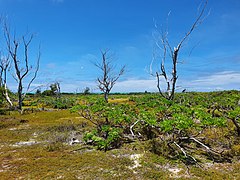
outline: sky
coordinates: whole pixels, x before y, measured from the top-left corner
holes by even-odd
[[[113,61],[117,69],[126,64],[126,71],[113,88],[112,92],[142,92],[146,91],[157,92],[157,86],[156,78],[150,75],[149,68],[152,61],[155,47],[154,35],[156,30],[155,25],[163,29],[168,27],[168,39],[171,46],[176,47],[180,41],[189,30],[196,18],[201,0],[108,0],[0,0],[0,14],[6,18],[12,30],[20,37],[27,33],[34,33],[34,38],[30,46],[29,58],[33,68],[36,60],[39,44],[41,48],[41,56],[40,69],[37,78],[34,82],[32,88],[40,86],[42,91],[47,89],[48,85],[54,82],[60,82],[62,92],[82,92],[86,87],[90,87],[92,92],[98,92],[96,80],[101,74],[99,70],[93,63],[101,61],[101,50],[109,49],[113,55]],[[179,53],[178,73],[177,90],[187,89],[187,91],[210,91],[234,89],[239,90],[240,86],[240,0],[209,0],[206,12],[206,17],[202,24],[195,29]],[[11,90],[16,91],[16,83],[10,74],[8,80],[8,85]],[[153,65],[153,72],[159,70],[160,61],[154,60]],[[2,35],[0,41],[0,49],[4,51],[6,44]],[[171,61],[166,61],[166,67],[170,67]],[[171,68],[166,71],[171,74]],[[164,87],[164,81],[160,82]]]

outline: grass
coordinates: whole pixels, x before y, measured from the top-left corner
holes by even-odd
[[[55,110],[51,111],[43,111],[21,115],[13,111],[8,115],[0,115],[0,180],[15,179],[97,179],[192,179],[240,179],[240,160],[239,162],[240,151],[239,138],[233,139],[228,139],[234,137],[229,134],[232,127],[227,128],[220,128],[206,129],[204,133],[206,138],[205,142],[218,147],[216,140],[231,147],[229,156],[236,156],[231,163],[227,162],[213,163],[210,159],[203,158],[202,151],[199,151],[197,158],[201,160],[201,167],[195,166],[187,166],[179,159],[174,157],[166,158],[167,151],[163,150],[166,145],[162,142],[153,142],[153,140],[143,141],[136,141],[132,143],[124,144],[121,148],[112,150],[106,152],[98,151],[94,148],[83,143],[72,145],[68,144],[72,134],[81,139],[84,132],[91,129],[93,125],[77,114],[79,113],[72,113],[68,110]],[[114,103],[131,103],[127,97],[121,97],[110,100]],[[227,144],[228,141],[234,143],[231,145]]]

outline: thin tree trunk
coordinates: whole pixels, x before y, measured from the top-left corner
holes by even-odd
[[[8,91],[6,83],[4,84],[4,88],[5,92],[4,95],[6,99],[6,100],[8,103],[10,107],[10,109],[13,108],[13,104],[8,94]]]
[[[108,103],[108,93],[106,91],[104,94],[104,98],[107,103]]]
[[[239,137],[240,135],[240,127],[237,121],[238,118],[231,118],[232,121],[236,128],[238,135]]]
[[[18,89],[18,108],[21,112],[22,108],[23,99],[22,94],[22,83],[20,79]]]
[[[7,69],[7,65],[6,68],[4,70],[4,92],[5,90],[4,95],[6,99],[6,100],[8,103],[10,107],[11,110],[13,108],[13,104],[8,94],[7,81],[7,71],[6,73]]]
[[[169,99],[172,100],[174,99],[176,85],[177,77],[177,65],[178,53],[179,49],[175,49],[174,51],[173,60],[173,64],[172,79],[172,88],[171,95]]]

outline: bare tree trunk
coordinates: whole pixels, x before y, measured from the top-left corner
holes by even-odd
[[[6,100],[8,103],[10,107],[11,110],[13,108],[13,104],[8,94],[8,91],[6,83],[4,85],[4,92],[5,90],[4,95],[6,99]]]
[[[208,0],[205,0],[205,1],[202,5],[199,11],[199,13],[196,19],[192,25],[190,29],[186,34],[179,42],[176,48],[171,46],[167,37],[168,35],[168,30],[160,30],[162,31],[157,30],[158,37],[156,37],[155,42],[156,46],[159,51],[161,51],[162,55],[161,54],[162,59],[160,72],[156,72],[157,83],[157,87],[160,94],[160,95],[166,99],[170,100],[174,100],[174,97],[176,89],[176,83],[178,78],[177,73],[178,56],[183,44],[188,38],[195,29],[204,21],[205,17],[203,17],[205,13],[206,5],[207,7]],[[172,62],[172,71],[171,75],[167,73],[164,63],[169,58]],[[160,86],[160,79],[161,75],[163,77],[166,83],[166,92],[163,92],[161,87]],[[150,68],[150,72],[153,76],[155,75],[152,71],[152,64],[151,62]],[[156,53],[154,53],[153,60],[156,59]],[[157,28],[157,26],[155,23],[155,27]]]
[[[108,94],[110,93],[105,92],[104,94],[104,98],[107,103],[108,103]]]
[[[173,100],[174,98],[176,85],[177,79],[178,78],[177,75],[177,67],[178,51],[180,49],[175,49],[174,51],[173,60],[173,64],[172,79],[172,89],[171,93],[169,97],[169,100]]]
[[[5,57],[7,58],[1,58],[1,66],[0,64],[1,70],[1,84],[0,82],[1,87],[5,88],[2,91],[3,95],[5,98],[10,107],[11,110],[13,108],[13,104],[10,98],[8,93],[7,82],[7,70],[10,63],[9,58],[9,56]]]
[[[60,98],[61,97],[61,93],[60,84],[59,82],[56,83],[57,87],[57,98]]]
[[[37,63],[36,68],[33,74],[35,74],[33,76],[28,83],[25,93],[23,93],[23,81],[26,76],[31,72],[32,68],[29,63],[29,55],[28,50],[33,38],[33,34],[31,34],[27,39],[27,36],[22,36],[22,40],[17,40],[15,36],[15,33],[12,37],[8,26],[5,21],[4,28],[4,32],[5,38],[7,45],[7,49],[13,61],[15,71],[15,75],[14,77],[18,84],[18,91],[17,89],[18,95],[18,107],[17,107],[22,113],[22,109],[23,101],[26,95],[29,90],[32,83],[35,79],[37,75],[39,69],[40,55],[40,49],[39,51],[37,59]],[[19,52],[20,47],[21,43],[23,47],[23,59],[20,59]],[[20,67],[22,63],[24,67]]]
[[[7,81],[7,72],[6,74],[7,69],[4,69],[4,88],[5,92],[4,95],[6,99],[6,100],[8,103],[10,107],[11,110],[13,108],[13,104],[8,94]]]
[[[120,70],[118,74],[114,75],[114,71],[115,67],[111,62],[111,58],[108,54],[108,53],[107,49],[106,51],[102,52],[104,51],[100,52],[102,53],[102,59],[101,63],[95,63],[95,66],[99,68],[103,74],[102,77],[97,78],[98,86],[98,87],[104,94],[104,98],[107,103],[108,103],[109,95],[112,89],[116,82],[119,78],[120,76],[124,74],[125,70],[125,66],[123,66]]]
[[[0,66],[1,69],[0,74],[0,87],[3,87],[3,76],[2,78],[3,74],[3,68],[1,64]]]
[[[239,137],[240,135],[240,127],[237,121],[239,117],[235,117],[237,118],[231,118],[231,120],[235,126],[236,128],[236,130],[238,134]]]
[[[18,90],[18,109],[21,110],[22,110],[23,99],[22,88],[23,90],[22,84],[22,80],[19,81]]]

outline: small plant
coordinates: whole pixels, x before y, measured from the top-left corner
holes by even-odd
[[[49,152],[52,152],[61,150],[63,146],[63,144],[59,142],[50,142],[47,146],[46,144],[45,150]]]
[[[84,135],[84,139],[86,143],[91,144],[97,147],[97,149],[106,151],[111,149],[119,147],[121,143],[121,140],[122,130],[118,128],[112,128],[109,126],[102,126],[102,129],[98,131],[94,130],[91,132],[89,132]]]

